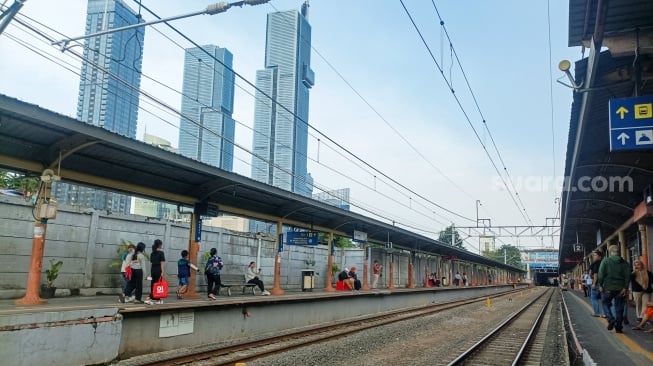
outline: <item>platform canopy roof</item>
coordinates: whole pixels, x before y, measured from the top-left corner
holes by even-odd
[[[565,167],[565,177],[568,183],[563,190],[559,265],[562,272],[570,269],[578,263],[598,245],[604,244],[606,240],[615,238],[619,230],[624,230],[628,240],[636,240],[637,228],[633,220],[635,208],[643,201],[643,191],[653,183],[653,149],[649,150],[610,152],[609,110],[608,106],[611,99],[651,95],[653,91],[653,6],[650,0],[622,0],[618,1],[570,0],[569,25],[569,46],[584,46],[588,55],[575,63],[575,82],[578,87],[575,91],[572,106]],[[601,185],[603,181],[611,183],[605,188]],[[639,41],[640,47],[636,57],[636,46]],[[623,179],[626,185],[622,186],[617,182]],[[591,187],[592,178],[596,184],[596,188]]]
[[[273,222],[282,220],[285,225],[334,233],[352,238],[355,230],[367,233],[368,241],[382,244],[390,240],[395,250],[406,250],[430,254],[436,253],[484,265],[517,271],[521,270],[454,247],[394,225],[391,220],[385,222],[348,211],[199,162],[169,151],[109,131],[0,94],[0,168],[40,175],[46,169],[51,169],[66,182],[83,184],[123,193],[175,203],[188,207],[203,201],[216,205],[221,212]]]

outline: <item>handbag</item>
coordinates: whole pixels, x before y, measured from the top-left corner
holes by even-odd
[[[167,281],[166,282],[162,275],[159,280],[154,284],[152,298],[160,299],[167,298],[168,296],[168,286],[169,288]]]
[[[132,269],[131,265],[129,265],[125,267],[125,275],[128,280],[131,280],[132,278]]]

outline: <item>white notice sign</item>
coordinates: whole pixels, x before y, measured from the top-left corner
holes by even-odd
[[[186,334],[192,334],[194,330],[194,311],[186,311],[184,312],[169,312],[161,313],[160,318],[159,338],[167,337],[171,337]]]

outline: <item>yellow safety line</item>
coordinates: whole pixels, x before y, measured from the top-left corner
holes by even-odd
[[[648,358],[653,362],[653,352],[650,352],[642,347],[632,340],[624,333],[620,334],[618,332],[614,334],[628,347],[634,352],[642,354]],[[590,304],[587,303],[578,299],[574,299],[579,303],[589,310],[591,312],[593,312],[593,309]],[[604,318],[598,318],[601,319],[606,319]],[[572,296],[576,297],[575,295]]]

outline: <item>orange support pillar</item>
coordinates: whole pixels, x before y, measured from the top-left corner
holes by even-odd
[[[329,252],[327,265],[327,269],[326,274],[327,272],[326,284],[325,291],[330,292],[334,292],[335,290],[332,285],[333,271],[332,272],[333,264],[333,250],[334,252],[333,231],[329,235],[329,243],[328,248]]]
[[[40,298],[39,292],[40,284],[40,280],[44,250],[44,246],[47,223],[47,219],[42,219],[41,221],[35,223],[34,228],[32,250],[30,267],[26,289],[26,293],[24,297],[15,301],[15,304],[20,305],[36,305],[48,303],[47,301]]]
[[[189,259],[195,265],[199,264],[198,263],[199,244],[201,240],[201,220],[199,216],[193,213],[191,213],[190,233],[188,245]],[[197,284],[197,274],[191,274],[187,288],[187,291],[184,295],[185,298],[194,299],[200,298],[200,294],[198,293],[196,288]]]
[[[369,271],[368,266],[369,268],[368,262],[369,258],[367,256],[367,245],[366,243],[363,247],[364,253],[363,275],[363,279],[362,283],[361,290],[365,291],[369,291],[370,289],[368,283],[368,275]]]
[[[273,295],[284,295],[284,290],[280,286],[281,255],[280,257],[282,245],[281,239],[283,241],[282,227],[282,223],[280,220],[277,224],[277,255],[275,256],[274,271],[274,285],[270,292]]]
[[[389,280],[388,289],[395,289],[394,282],[394,278],[393,259],[393,254],[390,255],[389,268]]]
[[[425,275],[424,280],[424,287],[429,287],[429,273],[428,266],[425,266],[425,270],[424,275]]]
[[[412,257],[408,264],[408,288],[415,288],[414,277],[414,272],[413,274],[414,266],[413,268]]]

